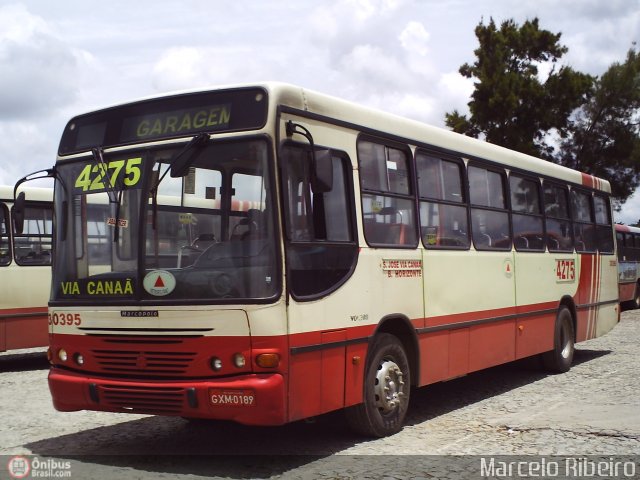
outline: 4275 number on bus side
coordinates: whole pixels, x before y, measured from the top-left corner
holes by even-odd
[[[556,259],[556,282],[571,282],[575,280],[575,259]]]

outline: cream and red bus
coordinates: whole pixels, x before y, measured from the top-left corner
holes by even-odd
[[[272,83],[229,87],[149,98],[80,115],[70,120],[63,132],[54,173],[56,221],[52,296],[50,300],[51,365],[49,384],[55,407],[60,411],[92,410],[231,420],[252,425],[278,425],[344,408],[351,426],[368,435],[385,436],[401,429],[412,389],[526,357],[539,356],[548,370],[562,372],[570,368],[576,343],[603,335],[619,322],[616,255],[608,182],[490,144],[294,86]],[[91,243],[88,207],[95,195],[108,196],[109,211],[104,222],[109,242]],[[186,238],[202,238],[202,243],[187,244]]]
[[[15,227],[14,192],[12,187],[0,185],[0,352],[48,345],[47,306],[50,294],[53,199],[53,189],[32,187],[20,189],[25,195],[21,232],[17,233]]]
[[[616,224],[615,228],[617,240],[617,249],[619,270],[619,294],[620,302],[623,307],[635,309],[640,308],[640,228],[626,225]]]

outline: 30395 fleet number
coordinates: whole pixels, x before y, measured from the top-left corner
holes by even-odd
[[[80,313],[48,313],[48,321],[49,325],[72,326],[81,326],[82,320]]]

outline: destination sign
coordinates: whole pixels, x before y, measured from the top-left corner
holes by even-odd
[[[208,91],[170,96],[136,102],[90,113],[73,118],[65,128],[59,148],[59,155],[65,155],[89,151],[93,148],[100,147],[104,149],[114,146],[126,145],[171,138],[187,137],[206,132],[214,133],[244,131],[260,129],[266,124],[268,109],[268,93],[263,87],[244,87],[235,89]]]
[[[122,141],[136,140],[141,141],[171,136],[193,134],[202,132],[228,129],[231,121],[232,107],[231,103],[221,105],[211,105],[189,109],[182,109],[137,117],[129,118],[124,121],[121,137]]]

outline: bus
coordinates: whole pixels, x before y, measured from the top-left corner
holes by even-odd
[[[55,408],[61,411],[91,410],[229,420],[249,425],[278,425],[343,409],[351,427],[366,435],[380,438],[402,429],[412,389],[527,357],[537,357],[548,371],[563,372],[571,367],[575,343],[603,335],[619,322],[616,249],[608,182],[598,178],[464,136],[292,85],[265,83],[161,95],[74,116],[63,130],[55,166],[53,275],[49,314],[51,339],[49,385]],[[89,206],[97,195],[107,198],[108,211],[102,224],[109,241],[92,244]]]
[[[616,223],[615,228],[617,240],[618,269],[619,275],[619,296],[621,305],[625,308],[630,309],[635,309],[640,308],[640,271],[638,265],[640,261],[640,228]]]
[[[0,186],[0,275],[1,279],[0,306],[0,352],[37,347],[44,347],[48,345],[48,333],[47,306],[50,294],[52,245],[53,189],[33,187],[21,189],[25,196],[25,207],[20,234],[15,229],[13,202],[14,196],[13,186]]]

